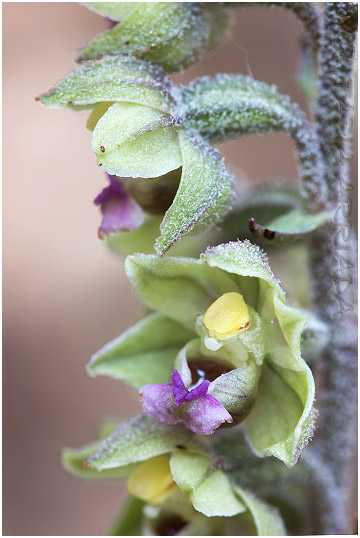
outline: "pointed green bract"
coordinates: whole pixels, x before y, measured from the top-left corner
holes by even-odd
[[[140,462],[155,456],[168,453],[174,451],[180,446],[195,452],[202,451],[204,442],[190,432],[182,424],[169,426],[147,416],[143,415],[138,415],[123,424],[109,437],[98,451],[86,461],[90,469],[96,469],[100,471],[122,467],[124,467],[130,463]]]
[[[139,254],[126,257],[125,268],[127,275],[133,284],[136,292],[139,296],[149,307],[162,313],[179,322],[193,331],[196,318],[199,314],[203,314],[214,300],[224,293],[234,289],[234,281],[220,269],[208,267],[197,260],[189,258],[159,258],[155,256]]]
[[[84,466],[84,462],[98,450],[103,442],[98,441],[77,449],[66,448],[61,451],[61,465],[66,471],[76,477],[91,480],[118,480],[126,478],[136,466],[135,464],[129,464],[118,468],[102,470],[102,471],[92,468],[88,466]]]
[[[98,163],[108,173],[122,177],[158,177],[182,166],[182,161],[177,133],[173,127],[161,128],[136,136],[137,132],[141,126],[145,126],[161,118],[161,113],[152,108],[132,103],[114,103],[98,121],[93,133],[92,148],[97,157]]]
[[[162,315],[156,314],[150,314],[141,320],[118,338],[109,343],[93,355],[87,367],[89,375],[107,375],[116,379],[122,379],[137,389],[148,383],[164,383],[169,381],[176,356],[183,345],[193,337],[194,333],[187,330],[182,326],[174,321]]]
[[[149,63],[130,56],[118,56],[114,57],[106,57],[99,61],[85,63],[58,83],[48,92],[41,95],[37,98],[46,106],[59,108],[69,105],[85,105],[102,102],[115,101],[121,101],[137,103],[168,113],[172,102],[170,95],[171,87],[171,81],[160,68]]]
[[[223,516],[230,517],[243,512],[246,510],[245,506],[237,497],[234,492],[227,476],[218,468],[211,469],[212,462],[208,456],[182,452],[179,451],[171,455],[170,466],[173,477],[179,487],[191,500],[195,509],[207,516]]]
[[[194,229],[206,225],[219,222],[228,209],[232,195],[232,177],[213,148],[198,137],[191,137],[183,131],[179,131],[178,135],[182,156],[182,174],[178,191],[172,204],[165,214],[161,227],[161,236],[156,240],[155,248],[159,254],[163,254],[177,241],[184,235]]]

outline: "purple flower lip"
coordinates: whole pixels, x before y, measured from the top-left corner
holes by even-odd
[[[201,384],[189,391],[186,389],[181,377],[177,370],[173,370],[171,378],[173,385],[172,389],[176,404],[177,407],[179,407],[183,401],[190,401],[198,397],[205,396],[209,387],[210,383],[208,380],[204,380]]]
[[[173,370],[170,383],[145,385],[140,390],[144,412],[156,419],[167,424],[175,424],[183,421],[186,427],[196,433],[206,435],[210,435],[224,422],[233,422],[232,417],[219,401],[213,396],[207,393],[210,383],[208,380],[204,380],[190,391],[186,388],[178,370]]]
[[[100,206],[103,217],[101,224],[98,231],[99,237],[103,238],[111,233],[132,231],[142,225],[144,221],[144,214],[141,208],[125,190],[120,180],[115,177],[107,173],[110,183],[108,186],[104,188],[94,200],[94,204]]]

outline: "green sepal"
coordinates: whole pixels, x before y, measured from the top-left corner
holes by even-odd
[[[104,375],[125,381],[136,389],[140,389],[145,384],[155,384],[168,382],[170,378],[176,356],[182,346],[194,336],[194,332],[187,330],[181,325],[162,315],[154,313],[147,316],[141,320],[119,337],[107,344],[93,355],[87,367],[87,371],[91,376]]]
[[[97,36],[91,41],[80,48],[76,55],[76,61],[81,61],[100,58],[106,55],[129,54],[146,60],[160,66],[168,72],[178,71],[187,67],[198,60],[205,52],[213,49],[224,34],[228,20],[226,7],[216,4],[208,6],[197,3],[161,2],[126,3],[117,9],[111,5],[107,8],[101,2],[98,7],[96,3],[84,4],[92,9],[117,21],[121,20],[121,23]]]
[[[281,460],[289,467],[293,467],[297,462],[304,448],[312,437],[314,431],[316,414],[313,409],[315,394],[315,385],[313,376],[309,368],[301,356],[300,344],[302,333],[306,323],[304,312],[286,305],[277,295],[275,291],[268,291],[265,295],[263,301],[263,310],[269,314],[272,310],[278,322],[272,324],[274,333],[274,348],[268,352],[268,360],[264,362],[258,388],[258,394],[255,405],[247,420],[246,425],[252,447],[258,455],[263,456],[273,455]]]
[[[189,258],[159,258],[153,255],[146,255],[138,253],[127,257],[125,264],[125,269],[128,277],[133,284],[136,293],[152,310],[156,310],[179,322],[190,330],[194,330],[195,322],[198,315],[203,314],[216,298],[226,292],[233,291],[235,284],[231,277],[219,269],[210,267],[195,259]]]
[[[236,492],[251,514],[257,529],[257,536],[286,536],[286,529],[280,513],[278,509],[266,503],[248,491],[233,484],[233,488]]]
[[[61,453],[61,464],[63,469],[75,477],[90,480],[119,480],[127,477],[132,471],[135,468],[136,464],[130,464],[117,468],[102,470],[101,471],[88,466],[84,466],[84,462],[100,448],[102,443],[100,440],[78,449],[64,448]]]
[[[201,255],[201,260],[211,267],[216,267],[230,273],[236,274],[242,277],[252,277],[265,281],[268,286],[275,289],[282,301],[285,301],[285,294],[281,287],[279,282],[274,275],[269,265],[267,257],[261,249],[247,241],[241,242],[231,242],[213,247],[207,249],[205,253]],[[255,306],[251,301],[247,301],[254,306]]]
[[[141,500],[130,495],[128,495],[120,510],[119,514],[115,518],[106,533],[107,536],[142,536],[142,521],[144,502]]]
[[[230,517],[246,511],[245,505],[241,502],[233,491],[230,481],[223,471],[215,466],[212,467],[212,462],[210,458],[203,454],[195,454],[178,451],[172,454],[170,461],[170,466],[173,477],[179,487],[190,499],[195,509],[209,517],[214,516],[223,516]]]
[[[170,112],[172,100],[170,96],[172,85],[171,81],[161,69],[149,63],[130,56],[118,56],[114,57],[106,57],[99,61],[86,63],[80,66],[57,84],[48,92],[43,94],[36,98],[48,107],[58,108],[70,105],[72,106],[87,105],[102,102],[118,102],[122,101],[136,103],[151,107],[166,113]]]
[[[314,431],[316,414],[313,409],[313,405],[315,394],[314,380],[310,370],[304,361],[303,371],[296,371],[280,367],[274,363],[264,363],[258,389],[258,395],[253,409],[246,422],[246,426],[251,447],[260,456],[274,456],[281,460],[290,468],[295,466],[305,447],[312,437]]]
[[[126,466],[131,463],[140,462],[155,456],[179,450],[187,449],[196,452],[204,450],[205,442],[197,436],[195,436],[181,424],[171,425],[164,424],[143,414],[140,414],[121,425],[105,442],[99,450],[87,460],[87,464],[90,469],[95,469],[100,471],[122,467]]]
[[[303,239],[316,230],[330,221],[333,217],[332,212],[323,212],[315,214],[311,214],[305,213],[302,209],[297,208],[276,218],[263,226],[256,223],[252,217],[249,222],[249,229],[254,236],[275,246],[290,243],[299,239]]]
[[[155,243],[155,249],[161,256],[177,241],[184,235],[191,231],[219,221],[227,211],[233,194],[232,189],[232,178],[217,153],[210,145],[200,138],[194,135],[190,135],[179,129],[178,134],[182,157],[182,175],[177,193],[172,204],[165,214],[161,227],[161,235]]]
[[[161,112],[150,107],[134,103],[118,102],[110,107],[99,120],[93,132],[92,148],[97,157],[98,166],[109,173],[121,177],[129,177],[156,178],[179,168],[182,164],[182,160],[177,133],[173,127],[149,129],[142,132],[141,128],[161,120],[162,116]]]

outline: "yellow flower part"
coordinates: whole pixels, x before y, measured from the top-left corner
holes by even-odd
[[[157,456],[146,461],[137,467],[131,474],[128,479],[127,486],[129,492],[134,496],[141,499],[146,502],[154,504],[160,504],[172,494],[176,485],[171,474],[168,456]]]
[[[208,309],[204,318],[204,323],[209,331],[210,336],[221,340],[227,338],[248,327],[250,323],[248,308],[241,294],[234,292],[228,292],[219,297]]]

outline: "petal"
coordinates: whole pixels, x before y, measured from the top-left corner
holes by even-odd
[[[151,124],[162,121],[162,113],[151,107],[129,103],[121,103],[117,102],[109,108],[99,120],[93,132],[92,148],[98,159],[98,165],[111,174],[123,177],[133,177],[154,178],[165,174],[182,166],[182,158],[177,133],[174,127],[160,128],[152,130],[146,128]]]
[[[206,395],[208,388],[210,384],[210,381],[206,380],[205,379],[202,383],[187,393],[187,394],[184,399],[186,401],[190,401],[198,397],[203,397]]]
[[[107,186],[97,195],[93,202],[94,204],[98,206],[105,202],[110,198],[113,193],[111,187],[112,186]]]
[[[184,417],[184,423],[186,427],[196,433],[206,435],[210,435],[225,421],[230,423],[234,421],[231,416],[225,408],[220,403],[216,398],[208,394],[204,396],[195,398],[195,399],[185,403],[183,405],[182,413]]]
[[[312,407],[314,402],[315,390],[313,377],[311,372],[304,361],[304,371],[294,371],[281,367],[274,363],[265,362],[263,366],[255,405],[246,422],[248,433],[248,438],[255,453],[260,456],[274,456],[280,459],[289,467],[294,467],[307,443],[311,439],[314,429],[315,414]]]
[[[188,392],[180,375],[178,371],[174,369],[171,377],[172,383],[172,390],[175,400],[177,408],[183,401],[186,396],[187,396]]]
[[[142,398],[143,411],[148,415],[158,420],[167,424],[175,424],[182,421],[176,416],[175,412],[176,410],[174,396],[172,391],[173,387],[173,383],[166,383],[164,384],[150,384],[143,386],[140,390],[140,394]]]
[[[99,235],[101,238],[111,233],[123,231],[131,231],[141,226],[144,221],[144,214],[140,206],[127,194],[122,194],[120,195],[114,195],[109,199],[102,203],[101,209],[103,217],[99,231]],[[98,196],[96,200],[107,190],[105,188],[103,192]]]

